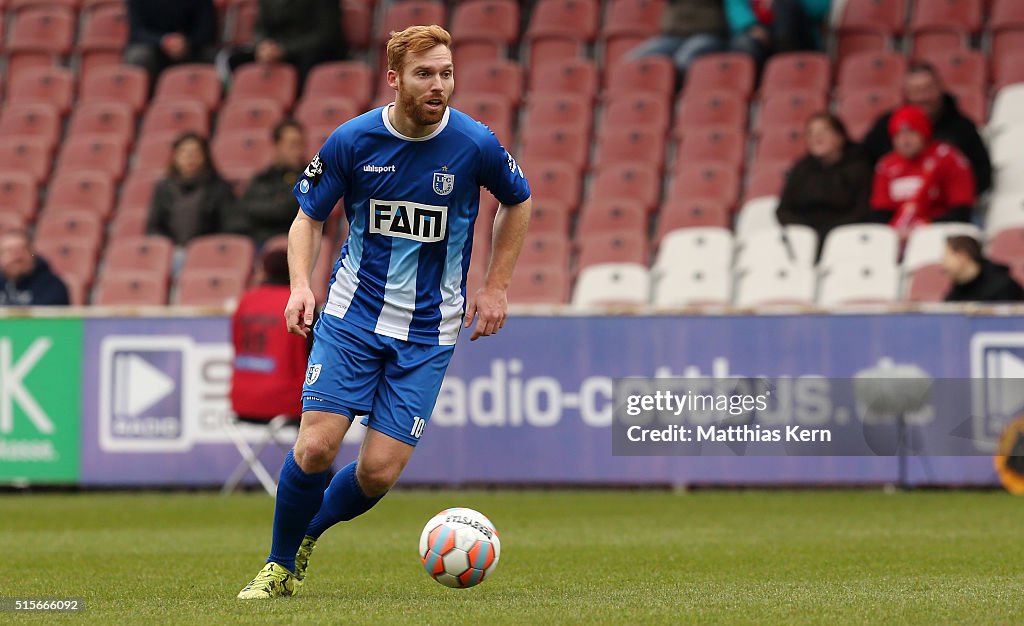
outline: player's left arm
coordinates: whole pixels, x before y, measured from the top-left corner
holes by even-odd
[[[532,198],[528,198],[524,201],[514,205],[500,205],[494,224],[492,238],[492,252],[485,278],[483,287],[477,291],[467,310],[464,324],[468,328],[472,323],[474,316],[478,317],[476,328],[471,336],[471,341],[483,336],[489,336],[498,332],[504,325],[507,318],[508,307],[507,292],[515,266],[526,236],[532,208]]]

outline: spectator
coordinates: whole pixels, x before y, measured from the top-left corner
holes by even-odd
[[[301,392],[307,364],[308,343],[306,338],[288,333],[283,323],[282,315],[290,295],[287,255],[284,250],[275,250],[264,255],[262,264],[265,277],[263,284],[247,291],[242,297],[232,319],[232,333],[235,355],[230,397],[233,409],[240,417],[265,421],[280,415],[299,416],[301,412]]]
[[[162,70],[173,64],[191,62],[210,62],[217,29],[217,17],[212,0],[127,0],[129,23],[129,42],[124,55],[126,63],[139,66],[147,70],[152,86]]]
[[[178,246],[183,246],[197,236],[237,229],[238,220],[232,214],[234,200],[231,186],[217,173],[211,161],[209,146],[204,138],[194,133],[185,133],[174,142],[172,158],[167,177],[158,182],[154,190],[148,221],[147,232],[168,237]]]
[[[946,302],[1017,302],[1024,301],[1024,288],[1013,279],[1007,267],[993,263],[983,257],[979,242],[971,236],[957,235],[948,238],[942,263],[943,268],[954,284],[946,297]]]
[[[272,133],[275,150],[275,162],[266,169],[256,174],[245,190],[238,207],[238,219],[244,221],[239,224],[238,232],[248,235],[260,246],[268,239],[277,234],[287,233],[298,210],[298,205],[292,192],[294,185],[299,178],[307,161],[305,131],[297,121],[286,119],[275,126]]]
[[[721,0],[670,0],[662,15],[661,34],[641,44],[630,54],[633,58],[651,55],[664,55],[671,59],[676,68],[678,77],[682,81],[691,63],[699,57],[705,54],[721,52],[727,49],[728,27]]]
[[[760,66],[771,53],[807,50],[823,50],[822,28],[829,15],[832,0],[724,0],[725,11],[733,38],[734,48],[752,55]]]
[[[876,167],[871,204],[877,221],[889,221],[904,238],[915,225],[936,221],[970,221],[975,197],[973,174],[968,162],[956,148],[946,143],[933,140],[930,121],[925,112],[916,106],[906,105],[896,110],[889,118],[889,130],[895,150],[883,157]]]
[[[940,77],[934,67],[926,63],[914,63],[908,68],[903,85],[903,96],[906,103],[920,107],[927,113],[936,139],[952,144],[967,158],[973,171],[977,193],[981,194],[990,189],[992,182],[992,168],[987,149],[974,123],[961,112],[954,97],[944,91]],[[888,129],[892,111],[880,117],[864,139],[863,146],[873,161],[877,161],[893,149]]]
[[[58,276],[52,272],[46,261],[40,257],[33,257],[27,234],[22,231],[10,231],[0,235],[0,306],[11,306],[69,305],[70,301],[66,286]]]
[[[322,62],[345,58],[346,47],[341,26],[340,3],[336,0],[259,0],[253,47],[230,52],[229,63],[232,70],[241,64],[253,61],[264,63],[286,62],[296,67],[302,81],[313,66]]]
[[[859,147],[851,143],[844,125],[837,117],[826,111],[811,116],[806,125],[807,155],[800,159],[789,171],[777,211],[778,221],[782,224],[804,224],[816,230],[820,247],[830,230],[841,225],[867,221],[871,215],[869,200],[872,177],[872,166]]]

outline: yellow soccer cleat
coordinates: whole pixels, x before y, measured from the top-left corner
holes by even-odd
[[[284,567],[276,563],[271,562],[266,564],[256,577],[238,593],[237,599],[261,599],[291,596],[296,593],[296,577]]]
[[[315,547],[317,540],[307,534],[304,538],[296,554],[295,567],[295,573],[296,583],[300,586],[303,584],[308,566],[309,559]]]

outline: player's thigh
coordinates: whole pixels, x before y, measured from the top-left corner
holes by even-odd
[[[373,402],[374,407],[368,422],[368,427],[412,446],[417,444],[428,423],[455,346],[430,346],[395,341],[392,352],[384,365],[384,372],[376,391]]]
[[[351,424],[351,411],[348,415],[319,411],[306,411],[302,415],[297,439],[294,447],[297,462],[302,466],[308,457],[315,457],[320,461],[317,465],[333,460]]]

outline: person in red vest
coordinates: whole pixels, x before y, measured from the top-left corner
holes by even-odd
[[[243,419],[269,420],[279,415],[299,416],[301,412],[301,393],[308,360],[308,339],[290,334],[281,322],[281,315],[287,304],[290,293],[287,253],[281,249],[266,253],[263,259],[264,281],[261,285],[250,289],[243,295],[232,318],[232,335],[235,354],[230,398],[234,412]]]
[[[923,110],[913,105],[907,105],[896,110],[890,118],[889,131],[893,141],[894,150],[881,159],[876,168],[871,203],[876,221],[889,223],[905,237],[914,226],[931,222],[950,221],[970,221],[976,197],[974,178],[969,162],[957,148],[947,143],[933,140],[931,123]]]

